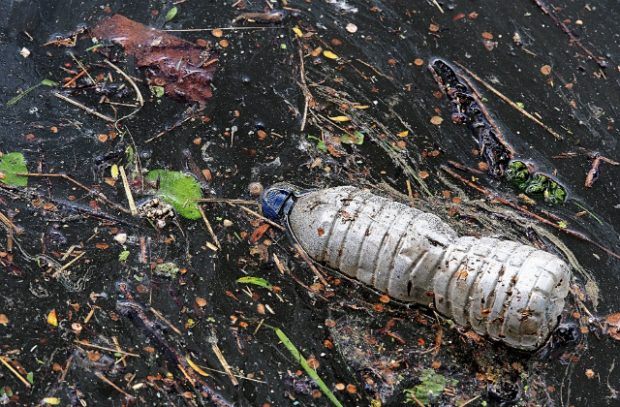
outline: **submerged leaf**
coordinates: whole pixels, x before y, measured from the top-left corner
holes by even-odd
[[[159,170],[151,170],[146,176],[146,181],[155,182],[159,179],[159,189],[156,194],[173,206],[176,211],[182,216],[189,219],[199,219],[201,215],[196,201],[202,197],[202,193],[201,188],[197,180],[191,176],[177,171]]]
[[[18,173],[27,173],[28,171],[25,159],[22,153],[18,152],[4,154],[0,159],[0,173],[4,175],[0,179],[1,182],[7,185],[16,186],[27,186],[28,182],[28,177],[15,175]]]
[[[273,286],[273,285],[263,278],[250,276],[246,276],[238,279],[237,280],[238,283],[242,283],[251,284],[257,285],[267,289],[272,290]]]
[[[212,94],[211,82],[214,74],[218,58],[203,46],[183,40],[166,32],[149,27],[118,14],[101,21],[89,31],[92,35],[100,40],[111,42],[121,45],[127,54],[135,57],[137,66],[145,69],[148,84],[162,86],[166,95],[173,98],[191,102],[197,102],[203,109]],[[176,15],[176,8],[172,8],[168,12],[166,17],[168,21]]]

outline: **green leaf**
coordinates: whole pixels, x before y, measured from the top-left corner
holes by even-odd
[[[529,170],[527,166],[524,162],[520,161],[513,161],[509,163],[508,168],[506,172],[506,178],[516,186],[518,190],[523,191],[526,189],[528,180],[530,178],[530,174]]]
[[[159,189],[157,193],[162,199],[174,207],[175,210],[182,216],[189,219],[199,219],[201,215],[196,201],[202,197],[202,193],[201,188],[197,180],[191,176],[177,171],[159,170],[151,170],[146,176],[146,181],[155,182],[159,179]]]
[[[164,96],[165,92],[165,91],[164,87],[160,86],[153,85],[149,87],[152,93],[156,98],[160,98]]]
[[[561,204],[565,202],[567,194],[564,188],[556,182],[550,180],[546,189],[544,190],[543,194],[545,202],[550,203],[548,204],[554,205]]]
[[[351,144],[362,145],[364,142],[364,134],[358,131],[356,131],[351,135],[346,134],[341,136],[340,139],[341,143],[346,144]]]
[[[54,87],[59,86],[59,83],[55,81],[48,79],[43,79],[40,84],[44,86],[50,87]]]
[[[15,175],[17,173],[27,173],[28,171],[25,159],[22,153],[18,152],[4,154],[0,159],[0,171],[4,176],[0,181],[1,182],[7,185],[25,187],[28,183],[28,177]]]
[[[430,403],[442,394],[443,391],[447,384],[455,384],[457,380],[449,380],[440,374],[436,373],[434,369],[425,369],[420,376],[421,383],[411,389],[407,389],[404,391],[406,400],[407,403],[417,404],[418,401],[425,405]]]
[[[274,327],[273,329],[280,340],[291,354],[295,360],[297,360],[308,376],[318,385],[320,389],[333,405],[339,407],[343,407],[342,405],[322,379],[320,378],[318,374],[308,363],[306,359],[281,329]]]
[[[29,372],[26,376],[27,381],[31,384],[34,384],[34,374],[33,372]]]
[[[266,280],[262,278],[258,277],[246,276],[238,279],[237,280],[238,283],[242,283],[251,284],[257,285],[267,289],[272,290],[273,286],[273,285]]]
[[[178,12],[178,7],[174,6],[168,11],[165,17],[166,22],[168,22],[175,18]]]
[[[307,135],[308,140],[312,140],[316,142],[316,145],[317,149],[323,152],[327,152],[327,148],[325,142],[317,137],[312,135]]]
[[[542,193],[547,188],[549,181],[548,177],[542,174],[537,174],[527,182],[527,186],[525,189],[526,194],[538,193]]]
[[[169,278],[174,279],[178,276],[180,269],[175,263],[171,262],[164,262],[166,263],[157,264],[154,269],[154,273],[157,275]]]
[[[131,253],[127,250],[123,250],[119,255],[118,259],[119,259],[120,262],[126,262],[130,254]]]

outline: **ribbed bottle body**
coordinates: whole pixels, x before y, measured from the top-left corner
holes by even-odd
[[[567,265],[557,256],[520,243],[489,238],[458,237],[455,231],[438,217],[351,186],[345,186],[315,191],[299,196],[288,217],[290,232],[312,259],[337,270],[401,301],[412,302],[427,306],[433,304],[440,313],[463,326],[471,327],[475,332],[503,342],[515,348],[530,350],[541,346],[556,325],[563,308],[570,278],[570,271]]]

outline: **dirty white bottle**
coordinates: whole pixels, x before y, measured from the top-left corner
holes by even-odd
[[[279,184],[267,189],[262,196],[263,213],[271,219],[285,221],[292,236],[312,259],[359,280],[398,300],[434,307],[440,313],[462,326],[518,349],[533,350],[541,346],[558,324],[568,291],[571,274],[568,265],[555,255],[518,242],[489,238],[459,237],[455,231],[437,216],[373,194],[366,190],[350,186],[332,188],[301,193],[290,184]]]

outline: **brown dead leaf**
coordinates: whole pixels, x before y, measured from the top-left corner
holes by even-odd
[[[605,320],[607,334],[613,339],[620,340],[620,312],[616,312],[607,316]]]
[[[257,227],[252,234],[249,239],[250,244],[254,244],[262,238],[262,237],[267,231],[270,227],[270,225],[266,223],[264,223]]]
[[[186,41],[165,32],[145,26],[122,15],[118,14],[101,21],[91,30],[91,34],[100,40],[108,41],[122,46],[127,54],[135,57],[137,65],[141,68],[146,68],[146,76],[149,83],[161,83],[167,96],[184,101],[197,102],[203,109],[208,99],[212,96],[211,82],[215,71],[217,59],[208,49]]]

